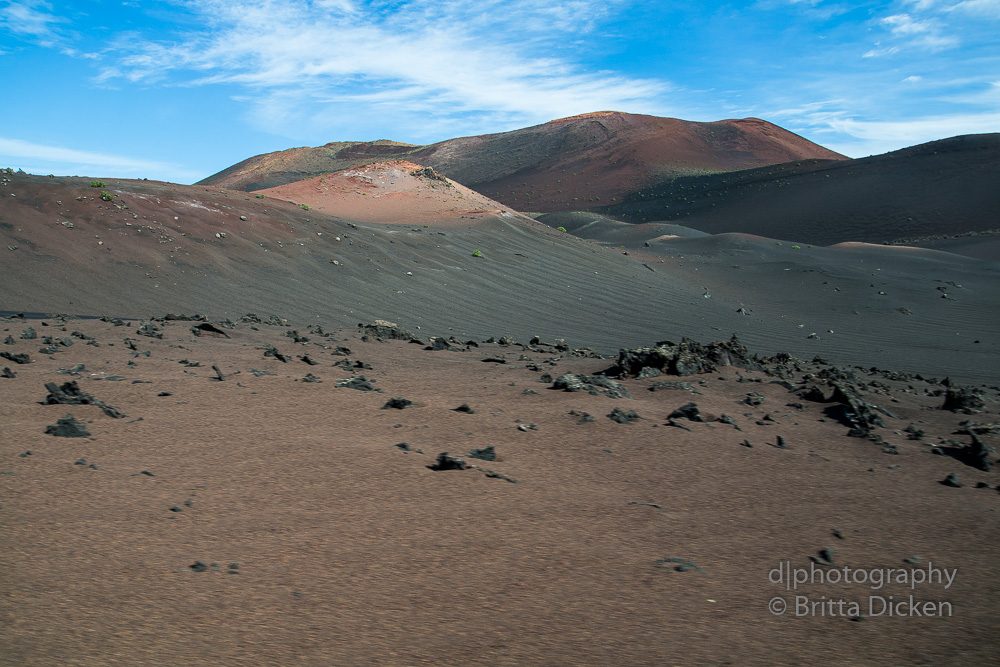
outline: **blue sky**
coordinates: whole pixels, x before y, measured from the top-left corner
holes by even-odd
[[[897,0],[893,2],[794,0],[712,3],[635,0],[386,0],[244,1],[215,0],[59,2],[55,0],[0,0],[0,103],[0,164],[32,172],[194,182],[252,155],[297,146],[383,138],[421,144],[459,136],[505,131],[591,111],[616,110],[704,121],[753,116],[763,118],[855,158],[960,134],[1000,131],[1000,0]]]

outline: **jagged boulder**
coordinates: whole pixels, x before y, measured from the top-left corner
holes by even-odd
[[[372,337],[378,339],[390,339],[411,340],[416,336],[411,332],[402,328],[395,323],[384,320],[376,320],[369,324],[359,324],[359,328],[363,336]]]
[[[552,389],[559,389],[569,392],[585,391],[594,395],[602,394],[614,398],[631,398],[630,394],[622,384],[600,375],[593,376],[572,374],[564,374],[553,381]]]
[[[653,347],[620,350],[616,365],[606,373],[619,377],[635,377],[646,369],[655,369],[665,374],[684,376],[711,372],[721,366],[733,366],[750,370],[761,370],[761,364],[734,335],[729,341],[704,344],[684,337],[680,343],[665,341],[659,342]]]

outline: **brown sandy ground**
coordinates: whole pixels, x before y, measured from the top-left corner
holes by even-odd
[[[4,175],[0,201],[0,311],[148,317],[159,312],[197,311],[219,319],[255,312],[344,327],[392,313],[401,320],[465,338],[484,339],[502,329],[527,340],[530,336],[563,337],[613,355],[618,349],[687,336],[705,341],[735,334],[762,355],[784,350],[807,360],[818,354],[834,362],[893,368],[969,383],[997,383],[1000,376],[1000,264],[939,253],[920,254],[901,248],[829,249],[736,235],[680,239],[661,238],[670,228],[640,229],[651,236],[615,237],[614,250],[509,212],[447,217],[415,225],[403,211],[395,222],[360,223],[286,202],[229,190],[141,181],[108,181],[105,187],[89,188],[90,179]]]
[[[139,322],[46,319],[0,321],[0,352],[29,355],[31,364],[0,360],[17,377],[0,380],[0,665],[554,665],[995,664],[1000,657],[996,620],[1000,575],[997,540],[1000,477],[939,453],[971,442],[961,423],[972,419],[988,447],[997,445],[997,392],[982,391],[983,412],[967,415],[940,409],[948,387],[907,377],[789,361],[754,371],[730,367],[692,376],[621,380],[631,399],[555,390],[549,377],[606,370],[615,360],[578,357],[555,346],[481,344],[463,351],[429,351],[407,340],[364,341],[356,331],[244,323],[195,336],[188,321],[158,321],[140,331]],[[767,577],[782,562],[807,569],[824,548],[838,568],[957,567],[952,587],[812,584],[790,593]],[[866,603],[870,595],[951,603],[951,617],[913,617],[770,614],[769,600],[797,595]],[[832,389],[822,375],[836,380],[886,423],[872,430],[883,442],[849,436],[837,402],[814,402],[801,395],[815,385],[828,397]],[[115,419],[97,405],[46,405],[46,383],[69,383],[126,415]],[[69,413],[85,425],[89,438],[53,437],[45,429]],[[479,467],[438,472],[428,468],[443,451]],[[694,401],[707,422],[667,417]],[[380,392],[336,386],[364,374]],[[639,414],[630,424],[608,419],[614,407]],[[496,461],[472,459],[470,451],[494,446]],[[649,391],[656,382],[687,382],[689,387]],[[382,408],[398,396],[413,401],[406,409]],[[954,472],[962,488],[939,483]]]

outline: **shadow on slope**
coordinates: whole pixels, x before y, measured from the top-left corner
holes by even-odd
[[[668,179],[630,195],[625,202],[595,210],[628,222],[674,221],[709,233],[740,232],[821,245],[846,241],[907,243],[918,237],[954,235],[996,229],[1000,206],[1000,133],[955,137],[873,157],[849,161],[812,160],[725,174]]]

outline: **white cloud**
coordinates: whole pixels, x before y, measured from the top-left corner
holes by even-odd
[[[949,11],[954,11],[963,12],[982,17],[1000,19],[1000,0],[965,0],[948,8]]]
[[[669,87],[663,81],[633,78],[610,72],[589,72],[560,54],[562,45],[594,32],[600,22],[622,1],[574,0],[540,3],[527,0],[481,0],[476,3],[457,0],[419,0],[379,11],[379,4],[363,8],[347,0],[318,3],[296,2],[205,0],[188,4],[212,30],[173,41],[155,41],[136,35],[123,36],[115,45],[120,55],[115,65],[104,69],[97,79],[108,84],[119,78],[134,82],[173,81],[195,86],[227,84],[245,88],[258,106],[254,114],[259,120],[321,120],[329,111],[362,113],[390,105],[411,114],[428,114],[432,117],[500,114],[545,119],[592,110],[650,108],[651,102]]]
[[[881,19],[878,24],[890,30],[891,35],[905,41],[907,46],[915,47],[921,49],[936,52],[958,46],[959,40],[955,37],[943,34],[943,24],[934,18],[916,19],[905,13],[887,16]]]
[[[923,77],[916,75],[912,75],[903,79],[903,83],[917,83],[923,80]]]
[[[917,118],[895,121],[877,121],[861,120],[849,117],[842,112],[831,112],[792,119],[790,124],[795,130],[811,134],[823,145],[833,150],[854,158],[880,154],[927,142],[960,135],[999,132],[1000,128],[1000,112],[975,114],[959,114]]]
[[[136,159],[123,156],[83,151],[62,147],[38,144],[21,140],[0,137],[0,162],[5,166],[18,167],[32,173],[50,173],[57,170],[63,175],[77,175],[131,178],[142,178],[154,172],[161,177],[175,179],[180,182],[197,178],[199,174],[173,164]]]
[[[64,18],[48,13],[52,5],[42,0],[28,0],[20,1],[8,0],[5,7],[0,8],[0,27],[17,35],[36,39],[46,45],[50,45],[57,37],[56,25],[65,22]]]

